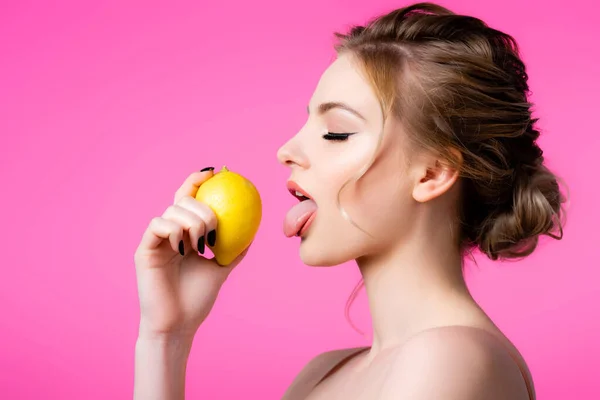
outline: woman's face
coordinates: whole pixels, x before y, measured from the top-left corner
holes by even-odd
[[[301,235],[300,255],[305,264],[326,266],[334,265],[378,252],[395,245],[405,237],[415,216],[412,194],[414,180],[408,167],[406,139],[398,122],[393,118],[388,118],[384,127],[381,108],[375,93],[351,55],[345,53],[329,66],[322,76],[308,106],[309,116],[301,130],[278,150],[278,159],[291,170],[289,189],[298,190],[312,199],[290,211],[287,217],[286,227],[288,236]],[[353,180],[373,159],[382,128],[384,129],[381,146],[371,167],[360,180]],[[338,193],[341,206],[351,221],[344,217],[342,211],[337,205]],[[328,134],[341,134],[350,136],[329,136]]]

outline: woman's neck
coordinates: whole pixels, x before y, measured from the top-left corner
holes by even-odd
[[[411,235],[410,240],[375,256],[361,258],[357,261],[363,277],[372,318],[373,336],[372,352],[375,353],[403,342],[410,336],[425,329],[456,323],[463,320],[479,308],[470,295],[462,274],[462,259],[459,249],[452,242],[450,230],[439,229],[440,225],[438,220],[437,229],[421,229]]]

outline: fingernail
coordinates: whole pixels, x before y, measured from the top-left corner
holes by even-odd
[[[198,239],[198,250],[200,254],[204,254],[205,250],[205,240],[204,236],[203,236]]]
[[[208,167],[201,169],[200,172],[204,172],[214,170],[214,167]]]
[[[207,242],[210,247],[214,246],[216,241],[216,230],[211,230],[207,235]]]
[[[183,257],[184,253],[184,244],[183,240],[180,240],[179,245],[179,252]]]

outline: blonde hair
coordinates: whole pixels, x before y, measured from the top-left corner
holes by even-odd
[[[383,122],[392,115],[401,122],[411,143],[416,149],[440,155],[459,170],[463,189],[461,196],[459,244],[464,251],[477,248],[492,259],[525,257],[535,250],[540,234],[562,239],[562,204],[566,201],[559,187],[557,177],[544,166],[542,152],[536,142],[540,134],[531,112],[532,105],[527,99],[529,91],[525,66],[520,58],[517,44],[511,36],[489,27],[477,18],[455,14],[446,8],[430,3],[420,3],[393,11],[371,21],[365,26],[353,26],[347,34],[335,33],[340,42],[334,47],[339,54],[349,53],[358,60],[380,101]],[[341,192],[348,185],[359,180],[375,162],[383,137],[383,124],[372,159],[355,176],[343,185],[338,194],[338,206],[344,217],[360,230],[369,235],[352,220],[340,203]]]

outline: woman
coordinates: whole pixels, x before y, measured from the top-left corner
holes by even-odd
[[[323,74],[308,106],[309,116],[303,128],[278,151],[278,159],[292,171],[287,187],[300,201],[286,216],[284,230],[287,236],[301,235],[300,256],[307,265],[331,266],[355,259],[362,274],[373,320],[373,341],[369,348],[338,350],[316,356],[298,375],[283,398],[288,399],[349,399],[530,400],[535,398],[532,380],[523,358],[470,296],[462,276],[463,259],[476,248],[494,260],[524,257],[535,249],[540,234],[560,238],[563,199],[555,176],[544,166],[528,95],[527,75],[513,38],[471,17],[461,16],[434,4],[418,4],[392,12],[339,36],[338,57]],[[214,173],[211,167],[190,175],[176,193],[174,204],[150,223],[135,254],[142,319],[136,349],[135,399],[183,399],[186,363],[194,335],[209,312],[226,277],[245,255],[223,268],[202,257],[207,242],[214,245],[217,220],[210,209],[193,198],[198,187]]]

